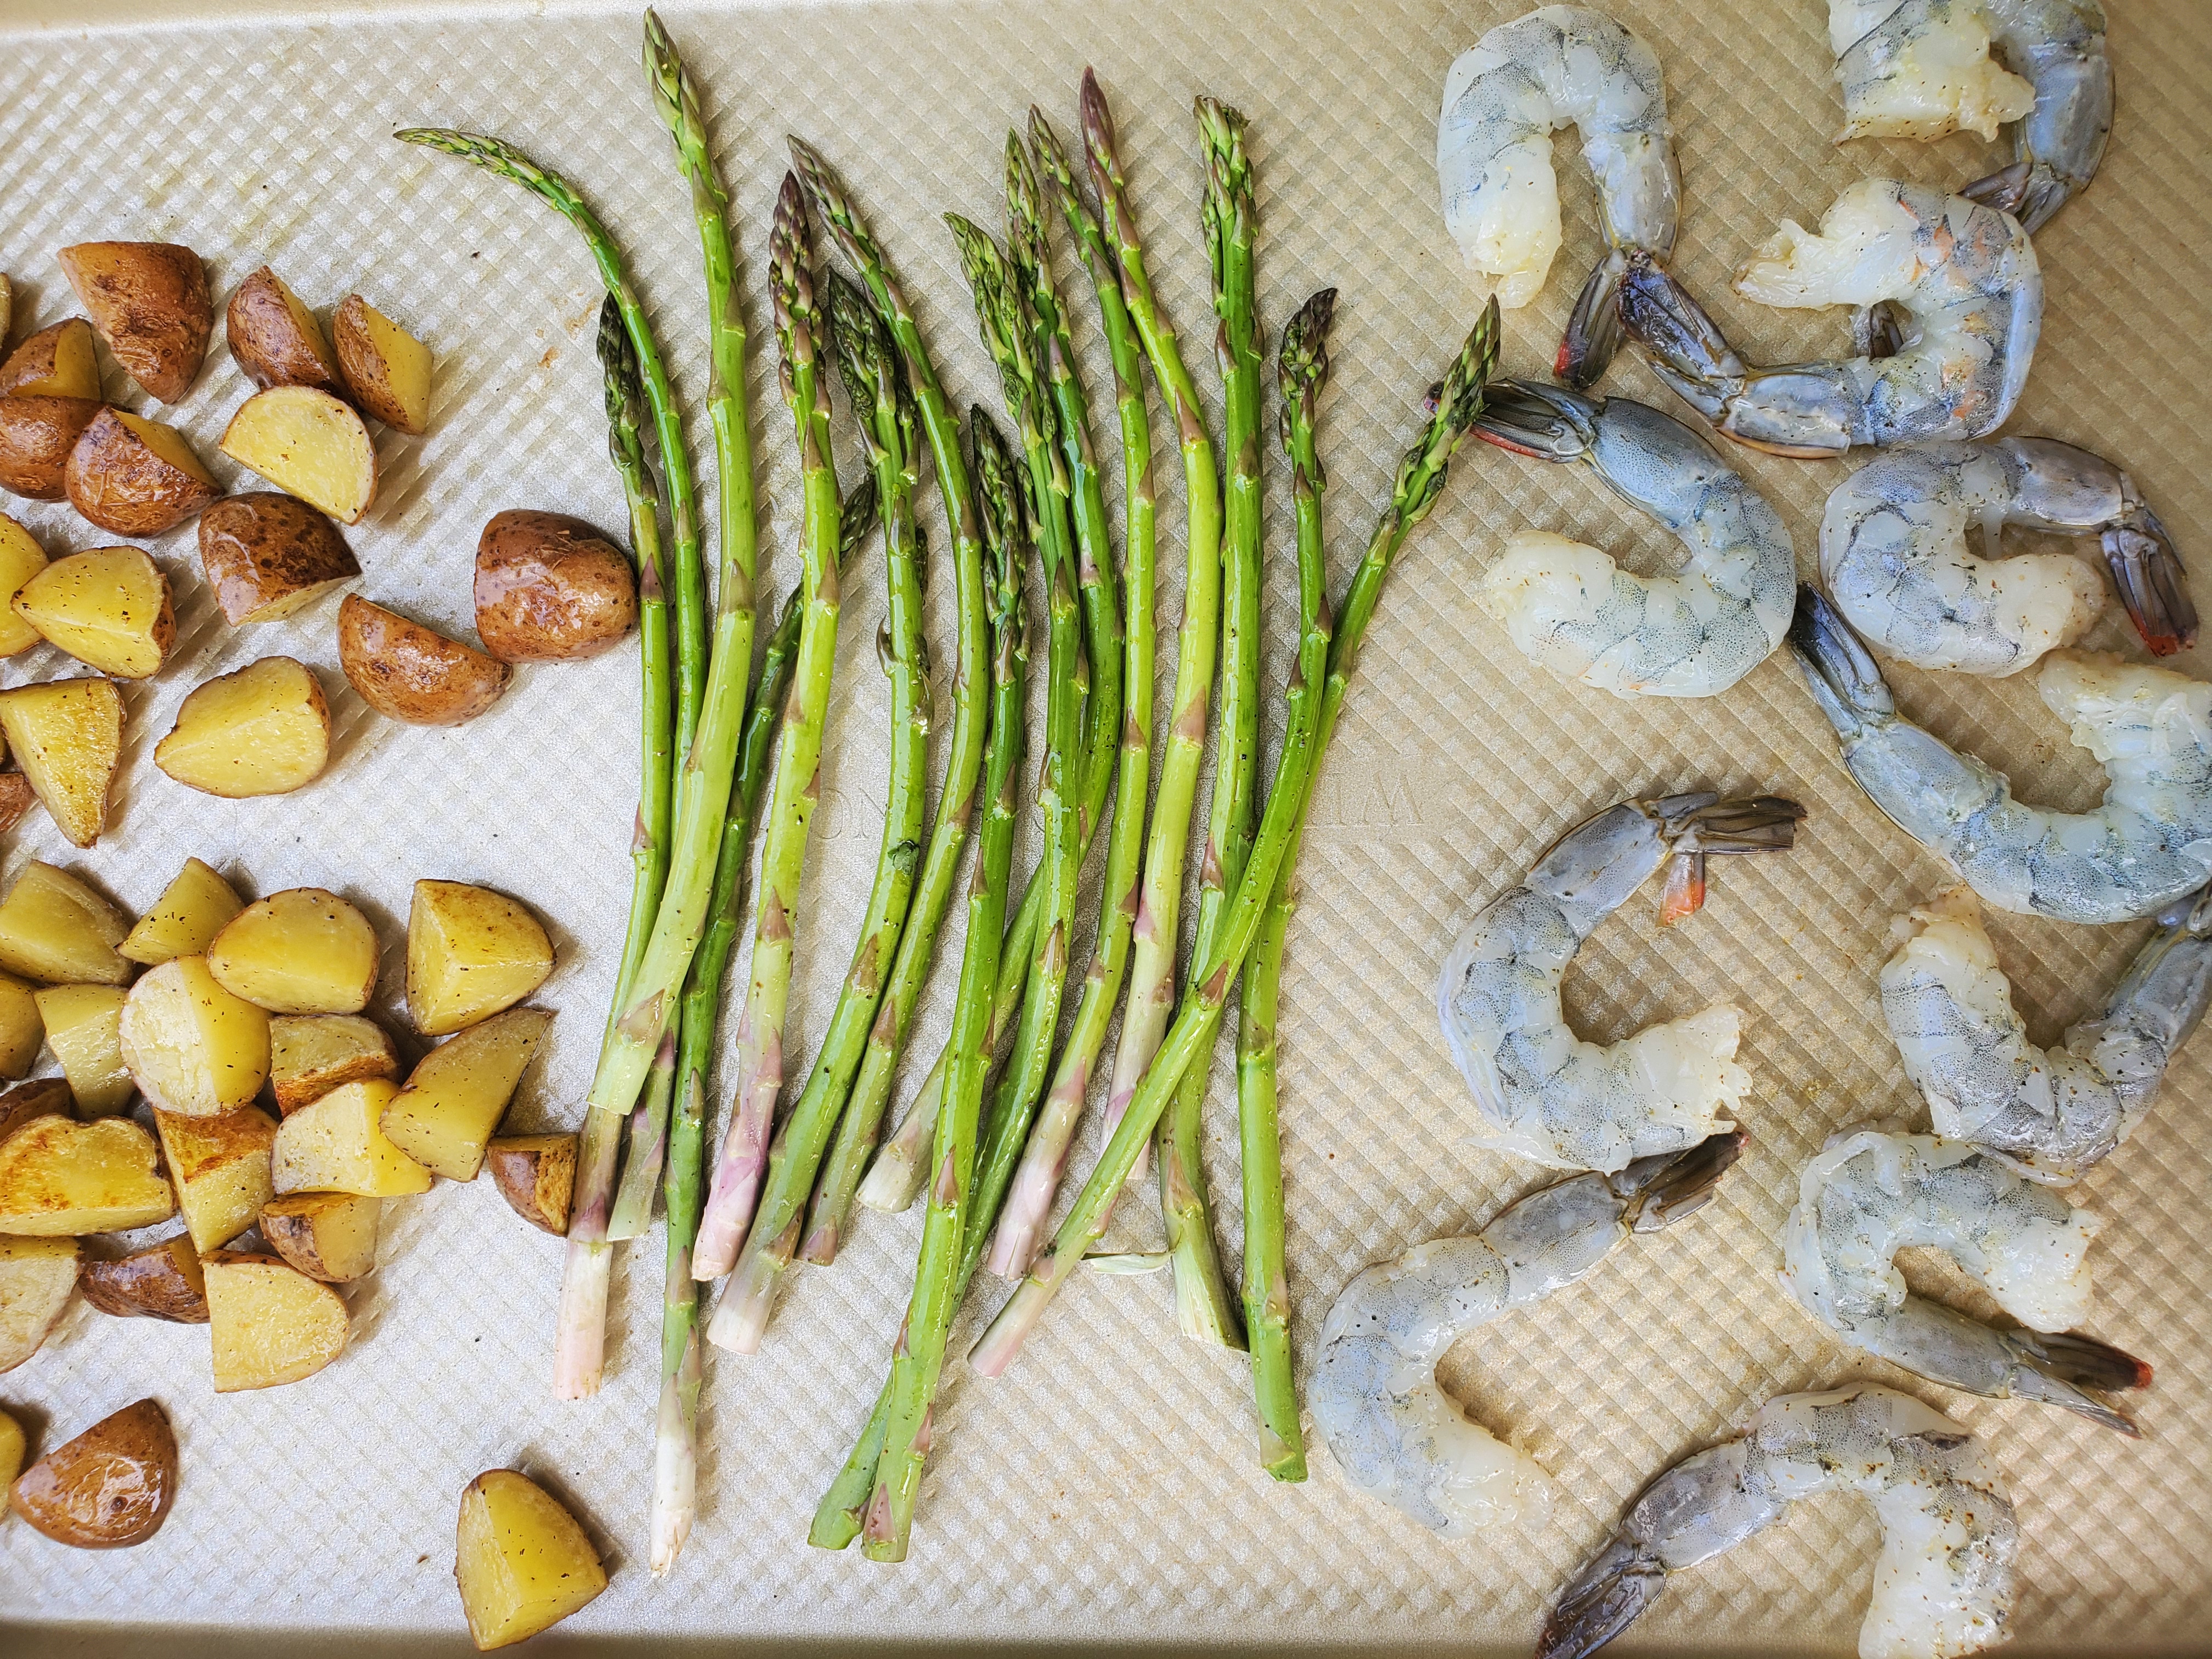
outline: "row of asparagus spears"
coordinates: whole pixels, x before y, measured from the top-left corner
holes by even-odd
[[[1093,75],[1080,88],[1081,173],[1041,111],[1006,144],[1006,237],[947,215],[1002,396],[1004,427],[979,404],[962,427],[889,259],[821,155],[793,138],[766,264],[782,391],[801,466],[800,573],[755,665],[757,537],[734,240],[696,87],[658,18],[646,14],[646,78],[694,204],[706,289],[720,562],[710,606],[690,453],[665,365],[610,232],[568,184],[495,137],[419,128],[398,136],[469,160],[533,191],[579,230],[608,289],[599,333],[611,456],[625,490],[640,586],[642,744],[630,914],[583,1133],[556,1336],[556,1392],[580,1399],[600,1385],[612,1246],[647,1232],[659,1189],[667,1233],[650,1562],[667,1571],[695,1519],[702,1285],[727,1276],[703,1336],[734,1353],[757,1351],[791,1264],[832,1261],[859,1204],[893,1211],[927,1199],[912,1295],[878,1402],[816,1513],[810,1541],[895,1561],[906,1553],[953,1323],[980,1266],[1018,1284],[968,1357],[978,1374],[999,1376],[1103,1234],[1126,1183],[1154,1159],[1180,1324],[1192,1337],[1251,1352],[1262,1465],[1285,1481],[1306,1472],[1290,1342],[1274,1039],[1279,984],[1310,792],[1394,559],[1436,500],[1498,356],[1497,309],[1487,309],[1437,386],[1364,553],[1335,606],[1328,600],[1318,420],[1335,292],[1312,295],[1282,331],[1276,365],[1278,428],[1293,501],[1299,627],[1272,783],[1260,788],[1264,356],[1255,290],[1258,217],[1243,117],[1211,98],[1197,101],[1224,422],[1218,453],[1177,331],[1158,303],[1109,106]],[[786,1012],[848,557],[881,526],[887,597],[877,655],[889,682],[890,755],[882,844],[857,943],[811,1073],[782,1114]],[[1160,780],[1146,814],[1154,738],[1156,502],[1148,374],[1176,434],[1185,493],[1184,594]],[[1244,1240],[1241,1297],[1226,1288],[1200,1154],[1207,1079],[1231,994],[1241,983],[1236,1042]],[[921,605],[926,545],[915,514],[925,458],[937,484],[956,602],[948,756],[933,820],[927,799],[933,696]],[[1111,361],[1121,483],[1120,556],[1052,245],[1056,220],[1087,279]],[[881,1136],[913,1022],[964,868],[964,927],[950,1036],[894,1134]],[[705,1155],[713,1046],[758,827],[758,861],[729,1122],[710,1173]],[[1011,866],[1024,805],[1032,579],[1043,596],[1042,745],[1033,793],[1043,848],[1018,900]],[[1048,1225],[1118,1008],[1102,1155],[1056,1231]],[[1176,942],[1210,716],[1217,749],[1188,969],[1178,982]],[[1080,872],[1103,828],[1106,869],[1087,968],[1071,986]],[[857,428],[866,477],[841,496],[833,441],[832,364]],[[852,276],[817,268],[817,221]]]

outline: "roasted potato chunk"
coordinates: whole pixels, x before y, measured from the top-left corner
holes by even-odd
[[[282,618],[307,607],[333,587],[362,574],[356,559],[334,525],[320,513],[292,495],[274,492],[251,492],[220,501],[203,512],[197,528],[204,575],[228,622],[234,627]]]
[[[177,1209],[170,1186],[159,1172],[154,1138],[129,1119],[112,1117],[86,1123],[55,1115],[37,1118],[0,1144],[0,1233],[26,1237],[59,1237],[127,1230],[167,1219]]]
[[[78,1284],[88,1303],[102,1312],[122,1317],[150,1317],[172,1322],[206,1324],[210,1320],[200,1260],[188,1235],[179,1235],[117,1260],[85,1261],[80,1268]]]
[[[70,1114],[74,1098],[64,1079],[48,1078],[17,1085],[0,1095],[0,1141],[4,1141],[15,1132],[37,1118]]]
[[[64,491],[72,507],[91,524],[118,535],[152,536],[167,531],[216,500],[222,492],[177,429],[111,407],[103,410],[87,425],[72,447],[64,466]]]
[[[226,309],[226,337],[233,357],[258,387],[305,385],[343,396],[345,392],[337,360],[317,319],[268,265],[248,276],[234,292]]]
[[[204,266],[196,253],[180,245],[105,241],[62,248],[59,261],[90,319],[118,362],[149,395],[167,404],[179,401],[198,374],[214,325],[213,307]]]
[[[60,1321],[76,1283],[80,1248],[74,1237],[0,1237],[0,1372],[9,1371],[33,1356]]]
[[[45,1036],[43,1019],[38,1009],[34,988],[11,975],[0,974],[0,1079],[14,1080],[26,1077],[35,1062]]]
[[[112,781],[121,757],[124,712],[120,693],[110,680],[87,678],[25,685],[0,692],[0,731],[32,788],[67,839],[80,848],[93,846],[105,826]]]
[[[333,318],[332,332],[337,359],[355,401],[365,412],[401,433],[420,436],[426,431],[432,384],[432,356],[426,347],[356,294],[343,301]]]
[[[207,957],[179,957],[151,969],[130,988],[118,1029],[123,1059],[141,1093],[157,1109],[189,1116],[211,1117],[236,1110],[251,1103],[267,1076],[270,1055],[268,1013],[230,991],[211,972]]]
[[[283,890],[247,907],[221,933],[209,951],[209,968],[227,988],[275,1014],[353,1013],[365,1006],[375,987],[379,951],[373,927],[356,907],[333,893],[313,887]]]
[[[313,672],[292,657],[267,657],[198,685],[179,705],[175,725],[155,748],[155,764],[171,779],[211,795],[235,799],[289,793],[314,781],[328,765],[331,720],[326,699]]]
[[[370,1018],[349,1015],[277,1016],[271,1020],[271,1087],[281,1113],[286,1116],[343,1084],[371,1079],[397,1081],[401,1069],[389,1036]]]
[[[108,1115],[127,1109],[136,1088],[120,1053],[120,1021],[127,992],[119,986],[64,985],[46,988],[35,993],[36,1006],[44,1026],[46,1040],[63,1067],[64,1078],[80,1113],[88,1117]]]
[[[66,466],[78,439],[106,407],[94,399],[16,395],[0,397],[0,488],[31,499],[57,502],[66,498]]]
[[[331,1283],[352,1282],[374,1268],[382,1199],[331,1192],[313,1192],[277,1198],[264,1206],[259,1220],[263,1237],[289,1265],[312,1279]]]
[[[458,1526],[455,1577],[473,1642],[479,1651],[507,1646],[543,1631],[582,1607],[605,1589],[607,1579],[597,1551],[571,1513],[537,1484],[515,1471],[495,1468],[477,1476],[463,1492]]]
[[[116,948],[129,933],[130,922],[116,907],[72,873],[37,860],[26,865],[0,906],[0,969],[47,984],[120,985],[128,981],[132,969]],[[6,722],[5,698],[11,694],[0,694],[0,725]]]
[[[338,1358],[347,1344],[349,1313],[344,1301],[328,1285],[305,1275],[276,1256],[219,1251],[203,1258],[210,1310],[215,1392],[224,1393],[278,1386],[310,1376]]]
[[[222,927],[245,907],[245,902],[219,872],[197,858],[188,858],[180,872],[118,947],[120,954],[132,961],[151,967],[180,956],[204,954]]]
[[[171,591],[166,576],[141,548],[117,545],[74,553],[52,562],[27,582],[11,602],[15,614],[58,647],[102,673],[122,678],[144,678],[157,672],[174,641],[175,625]]]
[[[21,524],[4,515],[0,515],[0,657],[13,656],[39,642],[40,637],[36,629],[13,611],[13,600],[22,586],[46,566],[47,559],[41,546]]]
[[[282,386],[255,394],[234,414],[218,447],[226,453],[266,480],[345,525],[357,524],[374,499],[378,479],[375,452],[358,414],[336,395],[308,386]]]
[[[0,395],[60,397],[99,400],[101,397],[100,378],[95,354],[94,330],[83,318],[70,318],[26,337],[0,365]]]
[[[456,725],[477,716],[496,702],[510,678],[511,670],[490,656],[349,593],[341,604],[338,620],[340,662],[348,680],[371,707],[393,719],[416,724]]]
[[[563,1237],[568,1227],[577,1158],[577,1137],[568,1133],[495,1138],[487,1144],[485,1162],[501,1195],[518,1215],[547,1232]]]
[[[11,1486],[21,1471],[26,1450],[26,1437],[19,1422],[5,1412],[0,1412],[0,1493]],[[0,1501],[0,1522],[4,1522],[8,1510],[7,1504]],[[0,317],[4,317],[4,309],[0,309]]]
[[[636,580],[629,558],[583,520],[548,512],[517,509],[499,513],[487,524],[480,538],[474,576],[475,622],[487,653],[508,664],[593,657],[617,644],[636,623]]]
[[[396,1085],[385,1079],[367,1079],[342,1085],[285,1117],[278,1130],[274,1158],[275,1184],[279,1194],[325,1190],[374,1197],[397,1196],[428,1191],[432,1175],[389,1141],[380,1127],[383,1112],[397,1092]]]
[[[543,1010],[517,1008],[500,1013],[471,1026],[434,1049],[420,1062],[383,1115],[380,1126],[393,1144],[435,1174],[459,1182],[473,1181],[483,1164],[484,1150],[553,1017]]]
[[[178,1448],[167,1416],[160,1405],[149,1397],[122,1408],[46,1455],[17,1477],[9,1491],[14,1509],[33,1528],[55,1541],[81,1548],[124,1547],[141,1543],[158,1531],[174,1501],[178,1476]]]
[[[405,995],[417,1030],[430,1036],[450,1034],[518,1003],[533,993],[552,972],[552,947],[542,925],[520,902],[492,890],[449,881],[418,880],[415,884],[409,925]]]
[[[274,1197],[272,1154],[277,1124],[264,1113],[251,1106],[217,1116],[191,1117],[157,1109],[155,1114],[159,1137],[193,1246],[204,1253],[228,1243],[254,1224],[263,1206]]]

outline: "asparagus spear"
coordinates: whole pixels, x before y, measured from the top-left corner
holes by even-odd
[[[987,1376],[1000,1376],[1103,1230],[1145,1143],[1170,1103],[1183,1072],[1218,1029],[1231,978],[1240,970],[1264,920],[1289,843],[1304,819],[1313,769],[1325,753],[1366,630],[1396,555],[1412,528],[1426,516],[1441,494],[1451,455],[1482,407],[1484,387],[1496,364],[1499,313],[1492,300],[1434,393],[1434,407],[1425,429],[1401,460],[1392,495],[1340,609],[1318,709],[1309,682],[1294,677],[1289,692],[1291,711],[1267,802],[1249,859],[1224,909],[1213,951],[1204,962],[1149,1070],[1054,1240],[979,1340],[969,1357],[974,1368]]]
[[[884,514],[889,616],[878,649],[891,685],[889,778],[881,851],[858,943],[807,1085],[780,1128],[769,1154],[767,1178],[746,1245],[707,1331],[709,1341],[737,1352],[756,1352],[765,1330],[776,1287],[791,1262],[815,1176],[877,1018],[911,902],[923,830],[929,690],[922,664],[921,591],[911,499],[917,416],[891,342],[860,290],[834,275],[830,279],[831,334],[851,404],[863,416],[863,430]]]
[[[822,379],[811,242],[803,196],[794,174],[786,173],[771,237],[769,271],[785,398],[793,413],[801,464],[805,501],[802,532],[805,590],[799,646],[770,794],[748,995],[739,1024],[735,1099],[694,1248],[693,1276],[706,1280],[729,1272],[753,1212],[782,1073],[781,1045],[807,830],[818,792],[820,746],[834,667],[841,592],[837,565],[841,509],[829,436],[830,404]]]
[[[1304,1480],[1306,1469],[1290,1347],[1280,1144],[1277,1115],[1276,1028],[1280,975],[1289,922],[1295,907],[1295,870],[1304,832],[1303,813],[1287,842],[1242,985],[1237,1039],[1238,1094],[1244,1221],[1243,1296],[1253,1366],[1262,1466],[1278,1480]],[[1296,681],[1325,684],[1333,627],[1327,603],[1322,507],[1326,482],[1316,445],[1316,409],[1330,369],[1326,341],[1336,294],[1332,288],[1313,295],[1284,331],[1278,359],[1279,434],[1292,477],[1298,573],[1299,628]]]

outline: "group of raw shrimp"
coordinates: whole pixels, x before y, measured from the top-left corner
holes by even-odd
[[[1947,1388],[2054,1404],[2133,1436],[2104,1393],[2148,1385],[2149,1365],[2070,1329],[2087,1315],[2094,1217],[2061,1193],[2127,1138],[2212,995],[2212,687],[2152,665],[2067,651],[2105,605],[2105,580],[2070,555],[1998,556],[2005,525],[2098,537],[2117,594],[2153,654],[2185,648],[2197,628],[2179,558],[2127,473],[2108,460],[2046,438],[1996,437],[2027,381],[2044,293],[2033,235],[2098,169],[2113,97],[2099,0],[1830,0],[1848,138],[2014,131],[2014,163],[1955,192],[1893,179],[1864,179],[1840,195],[1814,235],[1789,222],[1741,269],[1736,291],[1769,306],[1856,307],[1854,356],[1765,368],[1747,364],[1667,269],[1680,198],[1659,60],[1644,40],[1600,11],[1550,5],[1492,30],[1449,70],[1437,138],[1446,222],[1506,307],[1534,298],[1561,241],[1550,134],[1573,125],[1596,183],[1607,250],[1577,301],[1551,384],[1495,385],[1479,434],[1545,461],[1580,461],[1687,544],[1680,570],[1645,577],[1559,535],[1516,536],[1481,580],[1480,599],[1518,648],[1548,670],[1624,696],[1723,693],[1787,640],[1866,793],[1962,880],[1905,918],[1881,978],[1882,1012],[1935,1132],[1844,1131],[1805,1168],[1783,1239],[1784,1278],[1802,1304],[1851,1345]],[[1699,908],[1708,856],[1786,850],[1803,811],[1790,800],[1693,794],[1624,801],[1573,830],[1466,930],[1441,973],[1444,1035],[1475,1098],[1482,1143],[1574,1176],[1510,1206],[1478,1235],[1432,1241],[1355,1278],[1326,1320],[1310,1392],[1315,1418],[1352,1483],[1447,1537],[1542,1512],[1552,1482],[1534,1459],[1472,1424],[1436,1382],[1435,1363],[1460,1334],[1586,1276],[1620,1243],[1700,1208],[1741,1149],[1738,1011],[1718,1006],[1603,1047],[1576,1038],[1562,1017],[1560,978],[1583,940],[1652,874],[1666,871],[1665,922]],[[1766,1401],[1745,1433],[1665,1471],[1559,1597],[1538,1645],[1543,1659],[1579,1659],[1612,1639],[1659,1595],[1664,1580],[1766,1528],[1798,1497],[1844,1489],[1874,1503],[1884,1536],[1860,1653],[1901,1659],[1969,1654],[2004,1638],[2019,1533],[1997,1468],[1972,1435],[1917,1398],[1866,1382]],[[2098,811],[2063,815],[2014,801],[2005,776],[1901,717],[1869,650],[1926,668],[1999,677],[2039,664],[2040,692],[2112,781]],[[1979,903],[2084,924],[2163,921],[2104,1009],[2048,1052],[2030,1045],[1980,918]],[[1877,453],[1829,497],[1820,534],[1820,590],[1800,585],[1784,520],[1708,440],[1665,411],[1589,392],[1625,336],[1720,435],[1784,456]],[[2002,1331],[1909,1291],[1892,1258],[1910,1245],[1945,1249],[2021,1327]]]

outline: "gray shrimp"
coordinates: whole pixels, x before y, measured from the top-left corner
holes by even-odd
[[[1877,806],[1916,841],[1945,860],[1983,900],[2000,908],[2081,923],[2109,924],[2155,915],[2212,879],[2212,686],[2160,668],[2071,651],[2050,653],[2038,673],[2044,702],[2069,726],[2071,738],[2102,763],[2111,781],[2100,807],[2079,815],[2051,811],[2015,801],[2007,776],[1901,717],[1873,659],[1827,599],[1802,586],[1790,641],[1815,700],[1840,737],[1844,766]]]

